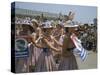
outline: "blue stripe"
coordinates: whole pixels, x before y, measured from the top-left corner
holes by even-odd
[[[83,47],[81,51],[81,56],[83,56],[85,51]]]
[[[84,51],[84,52],[82,56],[80,56],[83,61],[85,60],[83,59],[85,59],[87,54],[85,50]]]
[[[79,55],[82,60],[83,61],[84,61],[87,55],[87,53],[85,49],[83,48],[82,47],[81,52],[78,48],[77,51],[80,51]]]

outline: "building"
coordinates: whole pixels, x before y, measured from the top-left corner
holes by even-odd
[[[93,21],[94,25],[97,25],[97,18],[94,18]]]

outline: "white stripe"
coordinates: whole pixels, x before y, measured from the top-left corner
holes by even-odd
[[[74,43],[78,50],[79,49],[81,52],[80,45],[80,44],[74,40],[76,39],[74,38],[72,39]]]
[[[82,60],[84,61],[86,57],[87,53],[85,50],[84,55],[83,57],[82,55]]]
[[[82,49],[81,54],[81,56],[83,56],[85,51],[83,47]]]
[[[77,40],[79,39],[75,39],[78,37],[75,37],[72,39],[76,47],[81,51],[82,46],[81,45],[79,41]]]

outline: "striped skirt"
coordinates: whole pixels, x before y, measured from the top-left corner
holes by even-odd
[[[48,52],[42,51],[39,57],[38,56],[38,60],[35,67],[35,72],[41,72],[52,71],[56,71],[57,70],[55,60],[54,62],[53,56],[51,51],[46,51]]]

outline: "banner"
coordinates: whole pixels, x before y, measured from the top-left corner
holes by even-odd
[[[75,34],[72,34],[71,36],[72,42],[73,40],[75,47],[76,45],[75,51],[77,51],[77,53],[83,61],[84,61],[87,55],[87,53],[85,49],[83,47],[80,40],[77,38]]]
[[[28,57],[29,55],[28,46],[28,42],[23,38],[19,38],[15,40],[15,57],[18,58]]]

